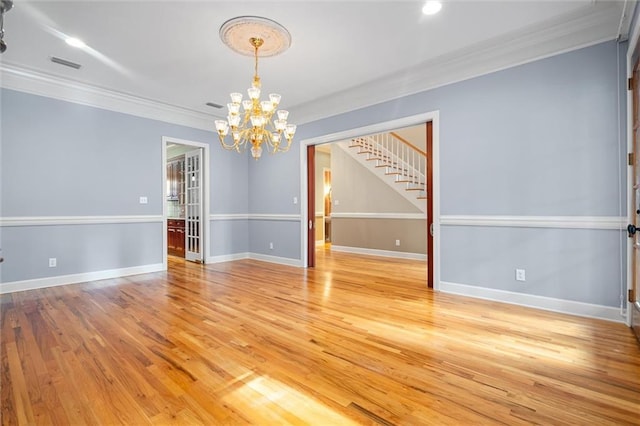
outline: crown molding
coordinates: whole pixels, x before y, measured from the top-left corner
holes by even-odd
[[[190,127],[205,130],[214,131],[213,122],[216,116],[192,110],[103,88],[18,66],[5,62],[0,64],[0,87],[52,98],[151,119]]]
[[[616,34],[612,28],[617,28],[623,32],[630,23],[625,12],[617,2],[595,1],[590,5],[556,19],[488,40],[458,51],[432,59],[402,72],[389,75],[289,108],[294,114],[299,125],[465,80],[548,57],[615,39],[626,34]],[[218,116],[79,82],[4,62],[0,66],[0,87],[156,120],[214,132],[212,123]]]
[[[366,82],[358,86],[325,96],[314,101],[288,108],[294,113],[299,124],[306,123],[440,87],[516,66],[608,41],[619,37],[615,32],[619,25],[623,11],[617,3],[604,1],[593,3],[575,12],[544,23],[506,34],[427,61],[400,73],[391,74],[376,80]]]

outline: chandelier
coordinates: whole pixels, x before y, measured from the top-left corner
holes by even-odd
[[[261,82],[258,73],[259,48],[267,48],[261,56],[272,56],[286,50],[290,44],[290,35],[281,25],[265,18],[253,17],[238,17],[224,23],[220,30],[221,39],[235,51],[246,55],[253,53],[255,64],[255,72],[251,86],[247,91],[248,99],[243,100],[243,94],[236,92],[230,94],[231,102],[227,104],[228,114],[226,120],[216,120],[215,125],[221,144],[225,149],[242,152],[250,146],[252,157],[257,160],[261,157],[263,145],[272,153],[289,151],[297,126],[287,122],[289,111],[276,109],[280,105],[281,95],[273,93],[269,95],[267,100],[261,100]],[[225,141],[230,135],[230,142]]]

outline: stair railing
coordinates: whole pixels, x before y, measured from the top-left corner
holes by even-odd
[[[424,192],[426,188],[426,152],[420,149],[394,132],[382,133],[356,138],[352,140],[352,146],[358,146],[361,153],[367,153],[367,160],[376,161],[376,167],[385,167],[386,174],[396,174],[396,182],[406,182],[406,190],[416,190]]]

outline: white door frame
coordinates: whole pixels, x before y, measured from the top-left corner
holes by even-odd
[[[307,146],[335,142],[368,134],[391,131],[400,128],[423,124],[429,121],[433,121],[433,142],[432,151],[433,177],[433,219],[434,232],[433,253],[427,254],[433,256],[434,274],[434,280],[433,287],[435,291],[440,289],[440,242],[439,159],[439,110],[415,115],[367,126],[361,127],[303,140],[300,143],[300,177],[301,199],[300,207],[301,211],[301,251],[302,267],[308,267],[307,247],[308,239],[307,225],[309,220],[307,209],[308,192],[307,187]]]
[[[209,191],[210,159],[209,144],[166,136],[162,136],[162,141],[162,205],[163,227],[163,270],[167,270],[168,266],[167,255],[168,255],[167,246],[167,222],[166,193],[166,183],[167,177],[166,173],[167,151],[167,146],[172,143],[176,144],[185,145],[195,148],[202,148],[203,152],[202,171],[201,175],[203,196],[202,200],[204,204],[203,207],[202,232],[201,239],[201,250],[203,250],[203,263],[206,263],[210,253],[209,234],[210,225],[209,221],[210,215],[210,196]]]

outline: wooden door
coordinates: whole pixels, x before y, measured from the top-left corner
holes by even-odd
[[[632,91],[633,125],[633,140],[632,153],[630,154],[632,169],[633,186],[627,190],[631,190],[632,208],[632,221],[628,228],[630,238],[633,238],[631,268],[632,278],[632,287],[629,292],[628,297],[628,302],[631,318],[631,325],[639,341],[640,341],[640,304],[638,288],[640,279],[640,230],[636,231],[640,226],[640,113],[640,68],[640,60],[636,60],[634,67],[631,87]]]
[[[310,144],[307,148],[307,217],[308,221],[307,226],[307,239],[308,243],[307,252],[307,267],[315,267],[315,146]]]
[[[433,122],[426,122],[426,173],[427,215],[427,284],[429,288],[434,288],[434,236],[433,193]]]

